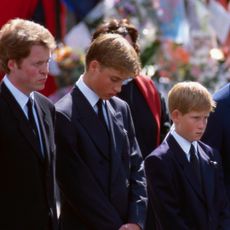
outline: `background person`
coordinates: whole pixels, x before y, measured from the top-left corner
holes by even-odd
[[[207,128],[202,139],[206,143],[215,148],[220,152],[222,159],[224,175],[225,183],[229,200],[230,198],[230,121],[229,117],[230,111],[230,85],[229,83],[214,94],[213,97],[217,104],[215,111],[209,116]]]

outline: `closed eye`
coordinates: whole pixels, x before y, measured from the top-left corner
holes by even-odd
[[[39,67],[45,64],[48,65],[50,61],[50,59],[49,59],[45,61],[40,61],[33,63],[34,66]]]
[[[112,77],[110,78],[112,82],[116,83],[122,81],[120,78],[116,77]]]

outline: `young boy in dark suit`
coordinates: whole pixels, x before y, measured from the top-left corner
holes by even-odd
[[[57,177],[60,187],[62,200],[60,221],[63,230],[142,230],[144,225],[146,209],[146,197],[144,173],[141,155],[135,134],[130,110],[128,104],[115,96],[121,90],[122,82],[130,76],[134,77],[139,74],[140,66],[137,54],[131,45],[122,36],[115,34],[104,34],[94,40],[87,51],[86,58],[85,71],[76,83],[73,90],[56,103],[57,113],[56,139],[57,149]]]
[[[154,208],[154,213],[156,221],[156,229],[171,230],[186,230],[205,230],[230,229],[230,218],[229,205],[224,187],[221,165],[219,154],[213,149],[200,141],[206,127],[209,114],[214,108],[215,104],[206,88],[200,84],[195,82],[183,82],[175,85],[168,94],[168,104],[169,110],[175,129],[169,133],[164,142],[145,159],[145,167],[149,194],[149,198]]]

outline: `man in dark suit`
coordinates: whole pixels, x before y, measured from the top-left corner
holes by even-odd
[[[171,131],[163,143],[146,158],[145,163],[146,174],[149,193],[156,220],[155,229],[160,230],[172,230],[176,229],[185,230],[204,230],[230,229],[230,215],[229,202],[227,198],[223,181],[223,176],[221,164],[218,153],[212,148],[200,141],[201,136],[204,132],[206,126],[209,113],[214,108],[215,104],[207,90],[201,84],[194,82],[183,82],[175,85],[169,93],[168,101],[169,111],[176,130]]]
[[[209,116],[207,128],[202,139],[203,141],[219,151],[221,155],[222,159],[223,168],[224,174],[224,178],[227,191],[230,200],[230,118],[229,120],[230,112],[230,84],[228,84],[222,88],[213,95],[213,99],[216,101],[217,105],[215,111]]]
[[[5,24],[0,31],[0,66],[2,71],[6,73],[0,85],[0,178],[1,183],[0,196],[1,209],[0,214],[0,229],[9,230],[57,230],[57,220],[56,203],[54,193],[55,179],[54,181],[55,171],[54,163],[55,157],[54,128],[54,121],[55,111],[54,107],[45,97],[34,91],[43,89],[48,73],[48,62],[50,58],[51,51],[55,46],[55,42],[53,37],[48,30],[38,24],[26,20],[18,19],[14,19]]]
[[[61,215],[60,219],[63,230],[74,230],[78,229],[91,230],[138,230],[143,229],[146,209],[146,197],[145,184],[141,154],[137,143],[129,108],[126,102],[114,96],[121,90],[122,82],[129,76],[137,76],[140,66],[137,55],[131,45],[120,35],[112,34],[106,34],[99,37],[92,42],[86,55],[86,71],[80,78],[71,92],[62,98],[56,105],[57,113],[56,138],[57,150],[57,178],[61,189],[62,201]]]

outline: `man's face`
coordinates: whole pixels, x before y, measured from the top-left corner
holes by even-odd
[[[10,69],[10,72],[9,77],[13,84],[21,91],[25,94],[28,95],[33,91],[41,90],[45,87],[45,83],[47,79],[49,64],[51,53],[49,49],[39,45],[34,45],[31,49],[30,55],[22,60],[19,66],[15,60],[9,60],[8,65]]]
[[[123,81],[129,78],[129,77],[119,71],[116,70],[112,68],[102,67],[96,60],[95,63],[95,67],[93,63],[93,68],[89,71],[92,73],[90,77],[87,82],[88,85],[100,98],[105,99],[109,99],[113,96],[114,96],[121,91]]]
[[[177,133],[186,139],[191,142],[194,141],[200,140],[202,136],[203,135],[207,125],[207,120],[209,115],[209,111],[196,112],[198,111],[192,111],[183,115],[180,111],[176,110],[175,110],[172,115],[173,122],[174,122]]]

